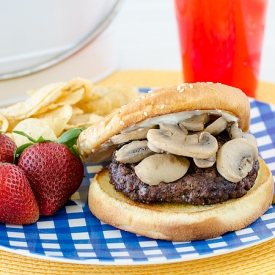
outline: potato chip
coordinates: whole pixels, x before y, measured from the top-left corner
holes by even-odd
[[[123,105],[124,105],[127,100],[126,101],[126,96],[124,95],[119,94],[115,92],[112,92],[112,91],[108,94],[108,98],[111,100],[112,104],[112,109],[114,109],[118,108]]]
[[[86,113],[95,113],[102,116],[105,116],[112,112],[116,109],[128,103],[136,98],[140,95],[138,92],[131,88],[121,85],[116,85],[110,88],[102,87],[99,86],[94,88],[94,93],[98,96],[94,100],[87,102],[80,101],[76,106],[80,108]]]
[[[92,90],[92,100],[94,100],[105,96],[109,93],[110,89],[111,88],[99,86],[94,86]]]
[[[77,106],[82,109],[85,113],[95,113],[98,115],[104,116],[112,111],[112,103],[110,98],[106,96],[107,97],[103,97],[81,105],[79,103]]]
[[[63,88],[60,92],[59,96],[56,100],[49,104],[41,107],[41,108],[36,111],[35,115],[37,115],[49,112],[63,105],[72,105],[76,103],[82,99],[84,95],[85,92],[83,88],[80,89],[75,91],[71,91],[70,87],[67,87],[65,91]]]
[[[69,91],[63,92],[63,94],[55,101],[55,105],[56,104],[60,106],[61,105],[67,105],[65,104],[73,105],[80,101],[82,99],[83,99],[85,93],[85,89],[84,88],[80,88],[80,89],[73,91]]]
[[[63,132],[68,122],[71,118],[73,114],[73,110],[72,106],[68,105],[64,105],[64,106],[59,107],[49,112],[41,114],[35,116],[33,117],[44,121],[49,124],[49,125],[54,131],[57,137],[61,135]]]
[[[13,138],[12,133],[4,133],[5,135],[9,137],[13,140]]]
[[[85,97],[78,103],[82,105],[83,104],[88,103],[95,100],[99,99],[103,97],[109,93],[110,89],[106,87],[96,86],[95,86],[89,91],[86,90],[85,95]]]
[[[33,114],[30,116],[36,116],[47,113],[48,112],[50,112],[58,107],[59,106],[54,103],[52,103],[48,105],[42,107]]]
[[[72,87],[68,84],[59,91],[60,93],[58,97],[50,103],[47,105],[41,105],[41,107],[37,110],[36,110],[35,114],[42,114],[50,111],[62,105],[73,105],[80,101],[84,97],[85,93],[85,89],[84,88]],[[76,90],[74,89],[77,88]]]
[[[88,126],[87,127],[102,119],[104,117],[93,113],[89,114],[86,114],[76,115],[71,118],[66,127],[66,129],[76,128],[84,126]]]
[[[12,131],[16,125],[21,121],[19,120],[17,120],[9,119],[8,122],[9,123],[8,128],[6,132],[12,132]]]
[[[84,111],[78,107],[76,106],[72,106],[72,116],[75,115],[79,115],[84,113]]]
[[[110,88],[110,92],[116,93],[120,95],[124,98],[126,104],[135,99],[139,96],[140,96],[140,93],[136,90],[131,87],[126,86],[121,84],[116,84]]]
[[[28,90],[26,93],[31,96],[32,95],[40,89],[34,89],[32,90]]]
[[[93,96],[93,92],[92,90],[93,86],[93,82],[87,79],[79,78],[73,78],[69,83],[72,89],[75,90],[80,88],[80,87],[84,88],[85,92],[84,98],[83,99],[84,101],[88,101],[92,100]]]
[[[78,78],[74,78],[69,81],[69,85],[72,91],[77,90],[81,88],[85,88],[86,89],[85,85],[85,81],[89,81],[81,78],[76,77]]]
[[[45,121],[35,118],[29,118],[19,122],[15,127],[14,130],[21,131],[25,133],[31,137],[35,139],[37,139],[41,136],[45,139],[54,140],[57,138],[53,130]],[[26,143],[30,143],[30,141],[25,137],[21,135],[14,133],[12,133],[13,139],[18,147]]]
[[[112,110],[112,108],[110,100],[106,97],[109,93],[110,92],[110,88],[98,86],[97,86],[93,88],[92,93],[90,96],[91,99],[87,101],[82,100],[77,104],[76,105],[86,113],[90,113],[95,112],[100,115],[104,115]]]
[[[68,118],[68,120],[69,120],[73,113],[73,109],[71,105],[65,105],[57,108],[48,112],[43,113],[41,114],[37,114],[32,117],[37,118],[54,118],[58,117],[63,118]]]
[[[50,84],[38,89],[28,90],[29,98],[24,101],[14,104],[4,109],[0,115],[0,127],[3,132],[10,133],[14,130],[17,130],[25,132],[36,139],[41,135],[45,138],[54,139],[62,134],[65,130],[77,127],[89,126],[115,110],[131,101],[141,94],[131,88],[120,84],[109,87],[95,86],[90,80],[78,77],[76,77],[67,82],[59,82]],[[27,138],[14,133],[12,135],[18,144],[29,142]]]
[[[65,131],[66,126],[68,122],[69,121],[65,118],[61,118],[57,117],[55,118],[45,117],[47,118],[42,118],[39,120],[46,122],[54,132],[57,138],[58,137]]]
[[[50,84],[41,88],[41,89],[24,101],[20,102],[17,103],[8,107],[2,112],[4,116],[5,116],[9,119],[15,119],[15,120],[27,118],[36,113],[36,111],[40,109],[41,107],[49,105],[51,103],[59,97],[61,93],[61,90],[66,87],[67,84],[65,82],[61,82],[61,83]]]
[[[3,133],[7,131],[9,126],[9,123],[6,117],[1,114],[0,115],[0,132],[4,132]]]

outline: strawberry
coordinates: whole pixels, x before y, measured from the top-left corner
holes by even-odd
[[[0,132],[0,162],[4,162],[13,163],[14,154],[17,148],[16,144],[15,143],[11,138],[4,134],[1,134]]]
[[[17,166],[13,164],[7,163],[0,163],[0,222],[2,223],[19,224],[17,225],[26,224],[30,224],[36,222],[39,216],[39,209],[37,204],[33,193],[29,183],[23,171]]]
[[[56,212],[68,201],[71,196],[78,188],[82,182],[84,174],[84,167],[82,162],[74,150],[75,141],[80,132],[77,128],[72,130],[68,131],[56,141],[46,141],[41,138],[37,141],[35,141],[26,135],[32,141],[37,143],[23,145],[23,150],[20,154],[21,147],[19,150],[20,155],[18,159],[18,165],[24,172],[29,181],[39,207],[40,214],[48,216],[52,215]]]

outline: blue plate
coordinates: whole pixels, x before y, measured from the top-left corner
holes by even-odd
[[[136,264],[165,263],[198,259],[228,253],[255,245],[273,238],[275,234],[275,207],[272,205],[263,216],[246,228],[242,230],[225,234],[217,238],[199,241],[183,242],[171,242],[152,239],[130,233],[113,227],[100,221],[91,214],[87,205],[87,195],[90,179],[107,163],[98,165],[90,165],[85,167],[85,177],[79,189],[62,209],[52,217],[42,217],[34,224],[26,226],[18,226],[6,224],[0,224],[0,249],[28,256],[49,260],[85,264],[102,264],[109,265],[113,264],[132,265]],[[257,138],[260,155],[265,161],[271,170],[275,179],[275,106],[250,99],[251,109],[251,124],[250,131]],[[141,92],[146,92],[150,89],[140,89]]]

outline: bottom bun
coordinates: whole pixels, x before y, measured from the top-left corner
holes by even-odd
[[[175,241],[187,241],[212,238],[217,237],[227,232],[239,230],[249,225],[262,215],[268,209],[272,202],[273,197],[274,185],[271,173],[269,169],[263,160],[259,158],[260,164],[260,169],[255,183],[253,187],[245,196],[219,204],[201,206],[176,203],[168,203],[146,204],[135,202],[131,200],[120,192],[115,191],[113,185],[109,183],[109,177],[107,167],[96,174],[90,185],[88,197],[88,201],[90,210],[98,219],[115,227],[134,233],[152,238]]]

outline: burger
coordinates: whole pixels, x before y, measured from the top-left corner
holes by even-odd
[[[152,238],[174,241],[187,241],[212,238],[219,236],[227,232],[239,230],[249,225],[263,214],[272,203],[274,185],[271,173],[264,161],[258,155],[257,142],[254,136],[248,132],[250,124],[250,106],[247,96],[240,90],[223,84],[205,83],[185,83],[177,86],[161,88],[144,94],[83,131],[79,137],[77,145],[83,161],[87,163],[96,163],[108,160],[107,166],[97,173],[91,182],[88,194],[88,202],[90,210],[98,219],[117,228]]]

